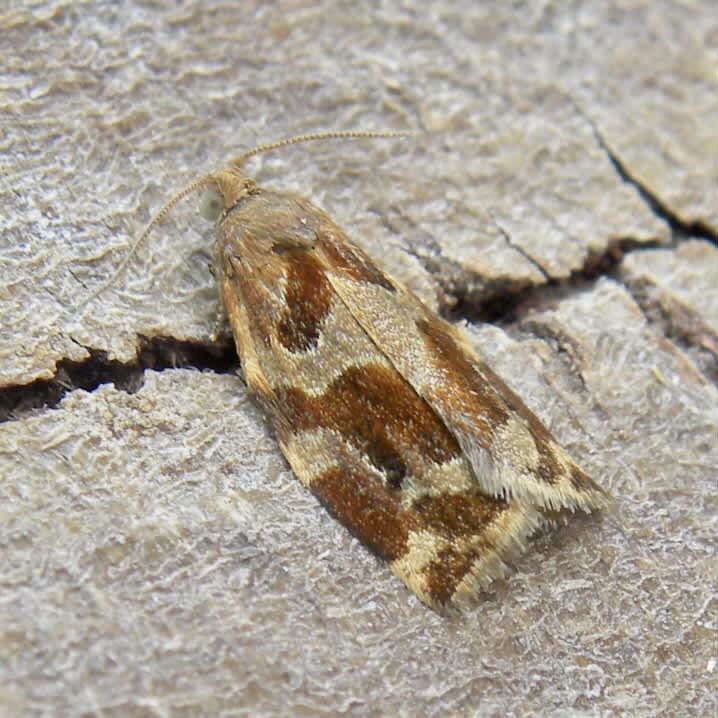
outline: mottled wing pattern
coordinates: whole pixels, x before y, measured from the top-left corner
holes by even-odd
[[[507,559],[524,549],[526,540],[542,522],[542,517],[530,505],[489,496],[479,486],[463,450],[442,419],[382,353],[331,285],[306,228],[318,223],[324,226],[331,220],[310,205],[283,195],[272,195],[269,205],[283,216],[283,232],[261,220],[269,209],[256,207],[270,199],[263,194],[243,200],[224,220],[218,230],[218,270],[222,299],[236,338],[246,379],[271,417],[283,451],[297,477],[314,492],[331,513],[383,560],[422,600],[436,608],[471,605],[480,587],[505,572]],[[361,266],[355,262],[346,270],[380,281],[381,276],[371,263]]]
[[[516,497],[551,511],[579,508],[586,510],[605,504],[605,494],[577,465],[524,403],[474,352],[456,329],[433,313],[402,285],[373,268],[380,275],[371,281],[358,270],[370,261],[363,252],[333,232],[320,237],[315,249],[333,288],[362,327],[398,371],[433,408],[455,437],[472,466],[476,477],[484,491],[494,496]],[[344,266],[334,262],[338,252],[342,255]]]

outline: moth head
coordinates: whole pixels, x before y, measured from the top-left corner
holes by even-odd
[[[237,167],[230,167],[214,174],[207,178],[205,188],[201,197],[199,209],[201,215],[206,219],[215,222],[222,218],[232,207],[244,197],[256,190],[256,183],[245,176],[243,172]]]

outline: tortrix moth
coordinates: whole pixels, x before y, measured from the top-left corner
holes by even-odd
[[[422,601],[439,611],[473,605],[481,588],[505,573],[506,562],[524,549],[529,536],[564,513],[605,506],[607,495],[584,473],[521,400],[475,353],[455,327],[438,317],[401,283],[384,273],[327,214],[301,197],[260,187],[241,171],[246,158],[287,144],[331,137],[389,136],[402,133],[340,132],[306,135],[255,148],[232,161],[228,167],[194,182],[161,209],[134,245],[140,242],[181,197],[204,187],[203,212],[217,223],[213,265],[223,311],[231,325],[246,383],[270,417],[281,448],[295,474],[344,525],[389,566]]]

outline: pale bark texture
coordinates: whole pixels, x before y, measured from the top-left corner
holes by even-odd
[[[715,518],[718,507],[718,13],[713,2],[385,2],[379,3],[11,2],[0,9],[0,410],[0,714],[10,716],[708,716],[716,714],[718,591]],[[431,612],[322,509],[291,474],[261,413],[246,393],[229,337],[212,342],[217,290],[208,268],[213,232],[187,200],[146,240],[116,283],[88,305],[81,301],[115,269],[148,219],[174,192],[254,144],[310,130],[415,129],[410,139],[318,143],[259,157],[246,167],[262,184],[303,194],[328,211],[367,252],[441,314],[462,326],[485,359],[517,391],[586,470],[616,498],[616,508],[541,536],[473,612],[446,618]]]

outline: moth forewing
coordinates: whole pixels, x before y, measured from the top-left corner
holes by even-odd
[[[323,211],[298,196],[260,188],[234,169],[217,174],[216,189],[222,200],[217,229],[216,269],[222,301],[233,330],[246,381],[270,417],[285,456],[296,475],[342,523],[389,566],[421,600],[439,610],[472,605],[482,587],[505,573],[507,561],[525,549],[528,538],[558,511],[602,505],[602,491],[577,467],[520,399],[478,359],[454,328],[432,313],[401,284],[384,273]]]

